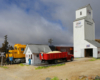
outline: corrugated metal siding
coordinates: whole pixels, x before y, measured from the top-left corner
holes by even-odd
[[[65,52],[70,52],[68,53],[73,54],[73,47],[64,47],[56,46],[56,50],[58,51]]]
[[[46,52],[46,53],[51,51],[51,50],[48,45],[27,45],[27,46],[24,52],[26,55],[27,48],[29,48],[30,49],[32,53],[37,53],[38,55],[41,51]]]

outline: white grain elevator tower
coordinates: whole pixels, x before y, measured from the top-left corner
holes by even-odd
[[[89,3],[88,5],[77,10],[76,11],[76,19],[73,23],[73,28],[74,42],[74,57],[93,57],[97,58],[100,57],[99,53],[100,49],[100,45],[99,43],[95,41],[95,24],[93,18],[93,14],[92,9]]]

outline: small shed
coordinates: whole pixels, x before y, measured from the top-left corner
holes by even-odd
[[[32,65],[36,64],[40,64],[41,63],[41,59],[40,61],[39,56],[40,52],[44,51],[42,52],[47,53],[51,51],[51,50],[48,45],[38,45],[28,44],[25,49],[24,52],[26,60],[26,64],[30,63],[28,61],[30,55],[31,59],[31,64],[34,64]]]

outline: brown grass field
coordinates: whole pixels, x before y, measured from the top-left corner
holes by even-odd
[[[52,78],[56,77],[60,78],[58,79],[61,80],[61,79],[64,80],[68,79],[69,80],[77,80],[76,78],[82,75],[90,76],[94,76],[99,75],[100,77],[100,60],[98,59],[99,60],[89,61],[93,58],[80,58],[78,59],[73,59],[75,60],[71,62],[71,61],[66,62],[65,65],[59,66],[50,67],[42,69],[36,69],[38,70],[34,69],[37,67],[35,66],[25,66],[27,65],[22,66],[18,64],[9,65],[3,66],[5,67],[0,67],[0,80],[44,80],[48,77]]]

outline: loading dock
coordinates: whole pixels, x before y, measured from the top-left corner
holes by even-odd
[[[93,49],[92,48],[90,49],[85,49],[84,53],[85,51],[85,57],[93,57]]]

